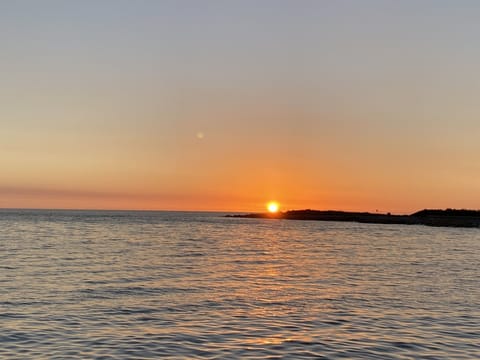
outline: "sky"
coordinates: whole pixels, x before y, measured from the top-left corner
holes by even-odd
[[[409,213],[422,208],[480,208],[480,70],[480,21],[480,3],[476,1],[310,1],[306,0],[172,1],[0,1],[0,208],[130,209],[263,211],[267,201],[277,200],[283,210],[305,208]]]

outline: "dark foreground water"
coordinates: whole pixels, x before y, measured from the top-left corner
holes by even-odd
[[[480,358],[480,229],[462,229],[344,223],[222,218],[219,214],[148,212],[0,211],[0,359],[134,359],[153,358],[258,359],[346,358],[445,359]]]

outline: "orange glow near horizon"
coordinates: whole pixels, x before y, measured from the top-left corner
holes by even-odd
[[[452,6],[435,8],[437,16],[430,16],[430,8],[417,2],[402,2],[403,14],[416,14],[405,28],[403,18],[390,6],[368,8],[359,2],[325,7],[322,2],[288,2],[269,11],[259,11],[254,3],[237,1],[235,6],[190,7],[155,1],[138,4],[127,2],[118,8],[118,16],[111,16],[107,6],[94,6],[92,2],[76,2],[81,12],[70,6],[62,7],[65,17],[79,18],[74,23],[60,22],[52,28],[50,15],[57,7],[33,1],[29,6],[36,17],[25,17],[23,5],[9,2],[9,11],[0,12],[0,17],[9,29],[7,55],[0,63],[2,78],[0,117],[0,208],[48,208],[254,212],[267,212],[266,201],[281,200],[280,210],[305,209],[409,213],[425,208],[480,208],[480,168],[477,157],[480,152],[480,110],[476,96],[480,82],[478,67],[480,52],[464,49],[479,30],[468,6],[456,6],[455,17],[449,16]],[[38,50],[37,28],[41,30],[42,44],[49,56]],[[458,27],[462,18],[473,26]],[[383,24],[382,31],[368,24]],[[105,29],[99,37],[96,29]]]

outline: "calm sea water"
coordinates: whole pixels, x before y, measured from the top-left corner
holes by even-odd
[[[214,213],[49,211],[0,211],[0,359],[119,359],[188,358],[211,359],[293,359],[312,358],[445,359],[480,358],[480,230],[407,226],[226,218]]]

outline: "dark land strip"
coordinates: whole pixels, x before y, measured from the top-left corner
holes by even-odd
[[[397,215],[378,213],[337,211],[329,210],[325,211],[321,210],[308,210],[291,210],[283,212],[273,213],[255,213],[236,215],[227,215],[227,217],[242,218],[282,219],[289,220],[306,220],[329,221],[339,221],[364,223],[387,224],[422,225],[444,227],[480,227],[480,210],[461,210],[455,209],[437,210],[425,209],[414,213],[410,215]]]

